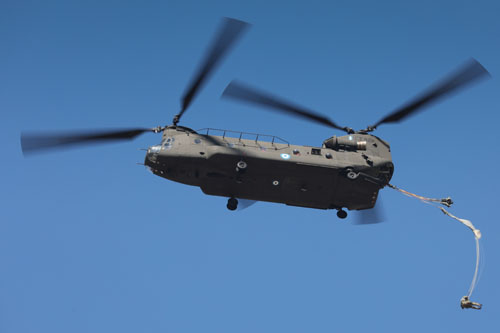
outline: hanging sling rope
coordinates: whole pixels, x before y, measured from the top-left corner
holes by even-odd
[[[424,202],[425,203],[437,203],[447,206],[445,207],[450,207],[453,203],[452,199],[449,197],[440,199],[430,198],[425,197],[415,194],[412,193],[399,188],[391,184],[388,184],[387,186],[400,192],[407,196],[416,198]]]
[[[479,241],[482,236],[480,230],[475,228],[471,221],[465,219],[461,219],[453,215],[444,209],[445,208],[440,207],[441,211],[446,215],[462,223],[472,230],[474,234],[475,238],[476,246],[476,264],[474,273],[473,278],[471,284],[469,288],[468,294],[461,299],[461,305],[462,309],[466,308],[481,309],[482,305],[479,303],[473,302],[469,299],[477,283],[478,279],[480,256],[480,246]]]
[[[467,295],[462,297],[460,303],[461,308],[463,309],[467,308],[478,309],[478,310],[482,308],[482,304],[470,301],[471,294],[475,288],[478,281],[479,268],[480,258],[480,246],[479,241],[481,237],[481,233],[480,230],[475,228],[471,221],[464,219],[459,218],[455,216],[450,213],[444,208],[439,206],[439,204],[449,207],[453,204],[453,202],[450,197],[445,198],[441,199],[429,198],[425,197],[406,191],[395,186],[390,184],[387,185],[387,186],[407,196],[412,197],[418,199],[427,204],[430,204],[437,207],[446,215],[460,222],[466,226],[471,229],[474,234],[475,241],[476,245],[476,262],[475,269],[472,281],[468,291]]]

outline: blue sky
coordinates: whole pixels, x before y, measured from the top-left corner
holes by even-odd
[[[3,160],[0,166],[0,332],[302,332],[421,331],[490,332],[499,327],[500,233],[497,217],[499,183],[494,166],[498,165],[500,48],[498,42],[500,4],[496,1],[249,1],[5,1],[0,2],[0,99]],[[211,127],[277,135],[292,143],[316,146],[338,131],[218,98],[234,77],[328,115],[338,123],[360,129],[374,122],[474,56],[493,76],[397,125],[382,125],[375,134],[390,142],[395,168],[392,184],[431,197],[451,196],[456,203],[451,213],[471,220],[482,231],[485,265],[473,299],[484,304],[483,311],[461,310],[458,301],[467,291],[474,268],[474,243],[471,231],[433,208],[388,189],[381,191],[387,223],[360,227],[337,219],[334,212],[259,203],[243,211],[228,212],[225,198],[204,196],[199,189],[165,181],[136,164],[145,158],[142,149],[157,143],[161,137],[149,133],[132,142],[105,145],[23,158],[18,137],[21,131],[155,126],[168,124],[179,109],[180,98],[223,16],[238,18],[253,24],[183,117],[181,124],[195,129]]]

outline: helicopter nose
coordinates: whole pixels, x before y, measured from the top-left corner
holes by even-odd
[[[148,148],[146,155],[145,162],[146,165],[156,164],[158,155],[161,149],[161,147],[160,145],[156,145]]]

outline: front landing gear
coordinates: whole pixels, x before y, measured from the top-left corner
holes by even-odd
[[[341,219],[345,219],[347,216],[348,215],[347,212],[342,209],[339,209],[337,212],[337,217]]]
[[[232,197],[228,199],[227,208],[232,211],[236,210],[238,206],[238,200],[236,198]]]

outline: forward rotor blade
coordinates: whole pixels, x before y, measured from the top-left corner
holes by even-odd
[[[22,150],[25,155],[39,151],[51,149],[61,149],[69,146],[94,144],[122,140],[130,140],[146,132],[155,132],[155,129],[136,128],[134,129],[107,131],[102,131],[98,132],[94,131],[82,132],[75,132],[54,134],[40,133],[36,134],[30,133],[21,133],[21,144]]]
[[[249,25],[248,23],[230,18],[225,18],[222,26],[217,34],[216,38],[212,44],[210,49],[204,61],[196,73],[186,91],[181,101],[182,107],[180,113],[176,116],[177,122],[189,106],[203,84],[230,48],[242,34]]]
[[[479,62],[472,58],[468,63],[432,88],[404,106],[391,113],[371,127],[375,128],[384,123],[396,123],[413,114],[421,110],[425,107],[437,101],[441,98],[449,94],[454,93],[475,81],[481,78],[490,76],[488,72]]]
[[[280,112],[304,118],[308,120],[341,130],[349,132],[349,128],[339,126],[325,116],[287,102],[263,92],[250,87],[236,81],[232,81],[226,88],[221,97],[231,98],[258,105],[270,108]]]

